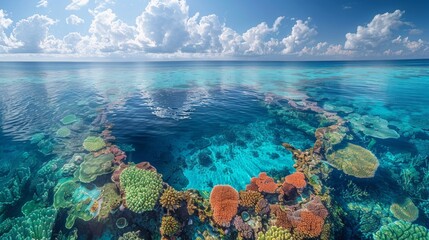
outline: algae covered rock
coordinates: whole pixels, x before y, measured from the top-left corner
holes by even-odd
[[[84,149],[91,152],[100,150],[101,149],[105,147],[106,145],[104,141],[101,137],[89,136],[84,140],[83,145]]]
[[[264,233],[260,232],[258,233],[257,240],[290,240],[294,239],[292,236],[292,235],[289,230],[279,227],[273,226],[272,225],[268,231]]]
[[[162,190],[162,180],[161,175],[153,171],[148,170],[140,169],[134,166],[131,166],[122,171],[120,178],[120,185],[122,190],[125,194],[125,203],[127,207],[132,211],[139,213],[153,210],[159,198],[160,194]]]
[[[429,239],[429,233],[428,229],[422,226],[415,224],[410,223],[405,221],[400,220],[381,227],[373,236],[375,240],[425,240]]]
[[[415,221],[418,218],[419,214],[419,210],[415,205],[410,198],[406,198],[404,202],[400,203],[394,203],[390,206],[390,210],[392,213],[397,219],[406,221],[411,222]]]
[[[369,178],[374,177],[376,171],[379,165],[379,161],[373,153],[366,149],[355,144],[347,143],[346,146],[331,153],[326,155],[328,162],[334,167],[342,171],[347,174],[359,178]]]
[[[84,157],[84,161],[81,164],[78,169],[75,173],[75,177],[79,179],[81,182],[88,183],[93,181],[99,176],[109,173],[113,171],[112,164],[113,159],[114,161],[114,155],[111,153],[107,154],[103,154],[98,156],[99,157],[94,157],[93,154],[88,154]]]

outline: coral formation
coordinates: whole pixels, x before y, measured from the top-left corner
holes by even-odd
[[[160,175],[153,171],[140,169],[134,166],[131,166],[122,171],[120,175],[120,183],[121,189],[124,193],[125,205],[132,211],[139,213],[146,211],[151,211],[155,206],[158,200],[160,194],[162,190],[162,179]]]
[[[63,138],[68,137],[71,133],[70,129],[68,127],[64,126],[60,128],[56,131],[56,135],[61,138]]]
[[[349,175],[354,176],[360,178],[369,178],[374,177],[376,171],[379,165],[379,162],[372,152],[355,144],[348,143],[345,147],[337,150],[331,153],[326,155],[328,162],[334,167],[340,170]]]
[[[393,239],[398,240],[408,240],[412,239],[419,240],[424,240],[429,239],[429,230],[422,226],[415,224],[410,223],[405,221],[400,220],[381,227],[372,237],[376,240],[389,240]]]
[[[240,216],[236,216],[233,221],[233,224],[239,233],[242,238],[247,239],[252,239],[254,234],[252,227],[243,221],[243,220]]]
[[[140,231],[132,231],[130,232],[124,233],[120,238],[119,236],[118,240],[144,240],[144,239],[140,237]]]
[[[90,136],[84,140],[83,145],[84,149],[88,151],[93,152],[97,151],[105,147],[106,145],[105,141],[100,137]]]
[[[272,226],[271,226],[269,230],[267,232],[263,233],[264,232],[259,232],[257,238],[259,240],[290,240],[294,239],[292,235],[289,230],[280,227]]]
[[[353,128],[352,129],[356,132],[362,132],[364,135],[382,139],[395,138],[399,138],[399,134],[394,130],[388,127],[389,123],[388,121],[377,116],[365,115],[362,116],[358,114],[354,113],[349,115],[346,119],[349,120]]]
[[[182,199],[182,194],[170,186],[169,186],[162,194],[159,201],[162,207],[167,209],[168,210],[173,211],[180,207],[180,203]]]
[[[77,116],[73,114],[68,114],[70,115],[67,115],[61,119],[62,124],[67,125],[69,125],[77,121],[78,121],[78,120]]]
[[[121,197],[115,184],[113,183],[108,183],[103,186],[101,193],[101,206],[100,211],[98,215],[98,220],[106,220],[111,212],[119,207],[121,203]]]
[[[239,202],[240,206],[251,208],[254,208],[258,201],[263,198],[262,194],[260,193],[261,192],[248,190],[249,191],[240,191],[239,194],[240,201]]]
[[[235,189],[228,185],[216,185],[212,190],[210,196],[210,204],[213,211],[213,218],[216,223],[221,226],[225,227],[229,227],[230,223],[232,219],[237,213],[238,204],[239,200],[239,194]]]
[[[273,178],[269,177],[265,172],[261,172],[258,177],[253,177],[250,184],[246,186],[246,190],[251,190],[255,191],[256,190],[260,192],[271,193],[275,193],[276,190],[278,186],[277,185],[274,181]]]
[[[294,228],[294,232],[297,232],[297,234],[308,237],[316,237],[320,235],[323,229],[324,221],[323,217],[318,216],[312,212],[305,210],[300,210],[293,213],[293,217],[291,217],[291,222]]]
[[[394,203],[390,206],[390,210],[392,213],[397,219],[406,221],[411,222],[415,221],[418,218],[419,214],[419,209],[418,209],[410,198],[406,198],[403,202],[399,203]]]
[[[95,180],[99,176],[109,173],[113,171],[112,164],[114,158],[114,154],[108,153],[110,154],[103,154],[97,157],[94,157],[93,154],[89,154],[85,155],[84,160],[79,167],[75,172],[74,176],[82,182],[89,183]]]
[[[128,222],[126,218],[122,217],[121,217],[117,219],[115,223],[116,227],[120,229],[122,229],[126,227],[127,225],[128,227]]]
[[[296,172],[294,173],[289,175],[285,177],[285,181],[284,182],[292,185],[297,188],[303,188],[306,186],[305,175],[301,172]]]
[[[163,216],[162,218],[160,230],[161,234],[162,235],[171,237],[178,233],[180,230],[181,229],[180,224],[174,217],[170,216]]]
[[[269,204],[267,200],[263,198],[261,198],[257,203],[255,206],[255,212],[260,215],[265,215],[269,213],[270,209]]]

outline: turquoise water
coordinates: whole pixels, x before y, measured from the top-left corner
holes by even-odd
[[[321,112],[332,112],[348,122],[351,132],[351,142],[369,149],[378,158],[380,166],[372,179],[359,179],[334,169],[328,183],[332,190],[333,197],[348,215],[342,235],[351,239],[367,238],[390,219],[395,219],[388,207],[406,196],[419,208],[419,218],[414,222],[429,228],[429,60],[411,60],[407,61],[343,62],[180,62],[142,63],[0,63],[0,148],[1,152],[0,171],[0,220],[22,216],[19,210],[27,201],[34,200],[46,206],[52,205],[54,188],[58,181],[66,175],[59,172],[74,154],[83,152],[82,143],[87,136],[99,134],[107,122],[113,124],[111,135],[115,137],[114,143],[127,153],[127,162],[150,162],[163,176],[164,181],[179,190],[196,189],[209,192],[216,184],[228,184],[239,190],[244,190],[251,178],[263,171],[278,179],[295,171],[292,154],[281,146],[284,141],[302,150],[312,147],[316,139],[314,133],[318,127],[328,126],[321,116]],[[55,224],[54,233],[65,231],[60,225],[64,222],[62,213]],[[60,121],[69,114],[76,116],[75,121],[66,125]],[[79,229],[84,237],[107,234],[105,230],[92,235],[87,231]],[[70,134],[64,137],[56,131],[65,126],[70,130]],[[367,208],[380,209],[376,216],[365,212]],[[371,229],[361,227],[373,224]]]

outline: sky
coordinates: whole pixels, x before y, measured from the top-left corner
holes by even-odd
[[[330,0],[167,0],[0,0],[0,61],[13,61],[17,60],[34,61],[44,60],[75,61],[96,60],[107,61],[172,60],[192,60],[196,59],[211,60],[340,60],[429,58],[429,0],[352,0],[348,1]]]

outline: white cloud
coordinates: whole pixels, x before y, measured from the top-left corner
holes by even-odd
[[[317,35],[317,31],[313,28],[308,27],[309,22],[307,21],[297,20],[295,24],[292,28],[291,34],[287,37],[282,40],[282,44],[283,43],[285,47],[282,52],[285,54],[293,53],[295,50],[295,48],[309,41],[313,36]]]
[[[186,27],[188,16],[188,7],[185,1],[177,0],[165,0],[161,1],[157,0],[151,0],[146,7],[142,14],[136,18],[138,35],[137,40],[147,52],[175,52],[179,50],[188,39],[189,35]]]
[[[5,31],[13,22],[11,19],[7,18],[7,14],[1,9],[0,10],[0,53],[8,51],[10,46],[12,43],[10,39],[6,34]]]
[[[74,25],[78,25],[84,23],[84,20],[73,14],[71,15],[70,16],[66,18],[66,23],[69,24]]]
[[[401,44],[413,53],[421,49],[422,49],[425,44],[425,42],[421,39],[416,40],[418,41],[410,41],[408,37],[403,38],[402,36],[398,36],[396,39],[392,40],[392,43],[399,44]]]
[[[48,38],[49,27],[56,23],[56,21],[44,15],[36,14],[25,19],[20,20],[16,25],[11,34],[11,38],[16,44],[16,48],[12,51],[20,52],[33,53],[42,52],[43,48],[42,47],[43,42]]]
[[[325,52],[324,51],[323,55],[332,56],[344,55],[349,56],[353,55],[354,52],[350,50],[346,49],[345,50],[341,44],[337,44],[339,45],[329,45]]]
[[[381,43],[389,39],[393,30],[406,23],[401,21],[401,17],[404,12],[399,10],[397,10],[392,13],[377,14],[372,20],[372,21],[365,26],[358,26],[356,33],[346,33],[346,41],[343,48],[352,50],[359,49],[372,49],[377,47]]]
[[[394,51],[390,49],[387,50],[382,53],[387,56],[398,56],[402,55],[403,51],[404,50],[400,50]]]
[[[89,0],[72,0],[72,2],[68,5],[67,5],[65,9],[68,10],[78,10],[82,7],[88,4]]]
[[[213,14],[211,15],[203,16],[198,22],[199,12],[192,17],[187,20],[187,25],[186,25],[189,36],[188,41],[182,49],[182,51],[187,52],[222,52],[222,45],[219,37],[222,33],[223,27],[219,20],[217,16]]]
[[[37,4],[36,8],[37,6],[37,8],[41,7],[45,7],[45,9],[48,5],[48,0],[40,0]]]

